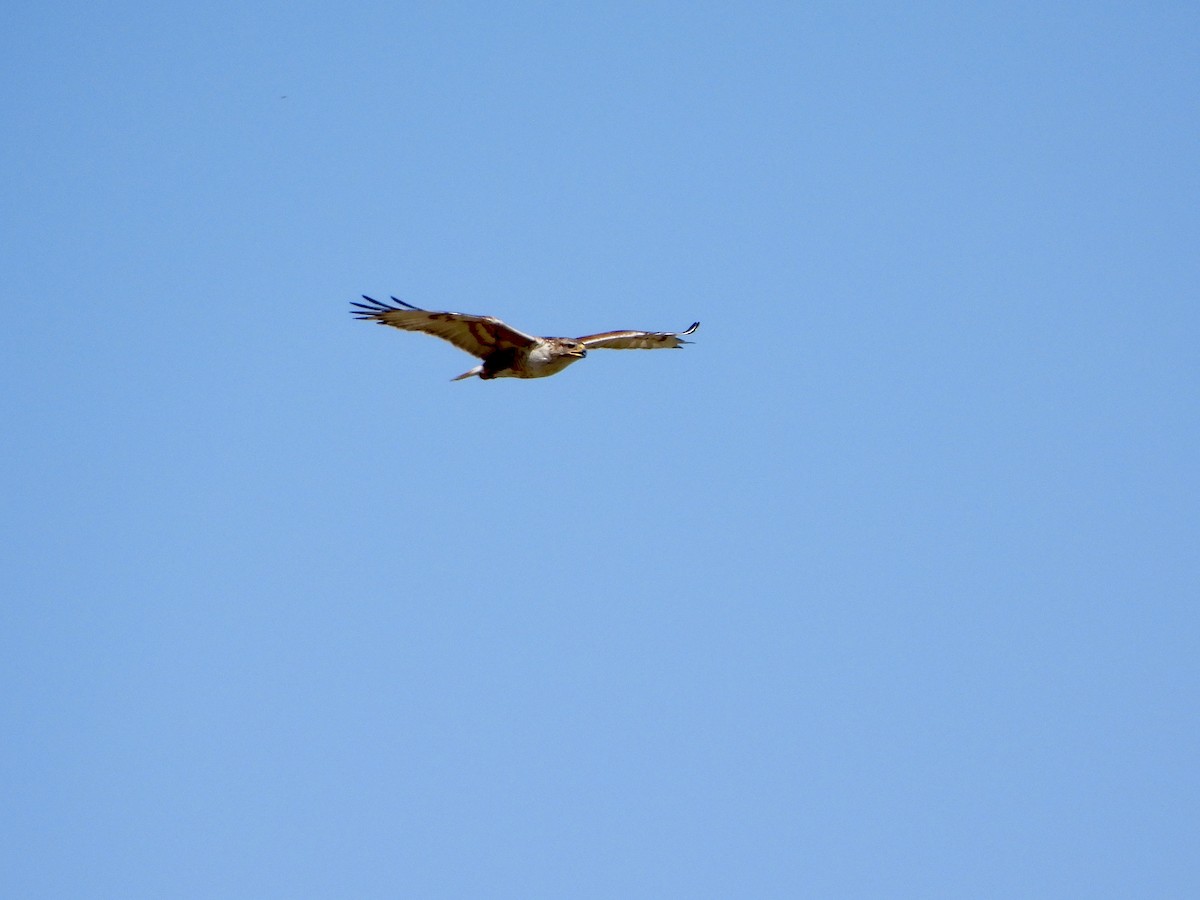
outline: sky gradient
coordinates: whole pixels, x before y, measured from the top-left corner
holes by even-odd
[[[435,3],[104,5],[51,2],[9,11],[0,33],[5,293],[0,639],[0,894],[10,897],[1200,897],[1200,613],[1200,370],[1200,10],[1193,4]],[[353,321],[348,302],[365,293],[438,309],[490,314],[537,335],[702,326],[680,352],[597,352],[550,380],[449,383],[473,363],[447,343]]]

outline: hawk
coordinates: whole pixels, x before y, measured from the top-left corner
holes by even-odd
[[[426,311],[393,297],[394,306],[363,295],[364,304],[353,300],[351,313],[360,319],[409,331],[423,332],[443,339],[482,360],[481,364],[451,380],[457,381],[474,376],[484,379],[503,377],[536,378],[554,375],[585,356],[590,349],[643,349],[678,348],[690,342],[681,338],[695,332],[701,323],[696,322],[683,332],[612,331],[575,338],[537,337],[522,333],[494,317],[448,312]]]

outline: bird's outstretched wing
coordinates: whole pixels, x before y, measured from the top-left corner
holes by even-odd
[[[363,295],[367,303],[352,302],[352,314],[362,320],[370,320],[404,330],[425,333],[441,338],[476,357],[483,358],[498,350],[528,347],[537,343],[538,339],[518,331],[493,317],[447,312],[426,311],[393,297],[394,306]]]
[[[677,333],[664,333],[640,331],[615,331],[585,336],[577,339],[589,349],[645,349],[676,348],[691,342],[683,340],[683,336],[690,335],[696,331],[700,323],[695,321],[687,330]]]

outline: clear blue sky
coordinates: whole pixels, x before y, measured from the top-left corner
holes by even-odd
[[[1200,897],[1200,365],[1200,11],[1195,4],[373,3],[47,4],[10,9],[0,36],[3,116],[2,516],[0,894],[6,897]],[[472,361],[444,342],[352,321],[347,303],[363,293],[498,317],[540,335],[703,326],[682,352],[600,353],[545,381],[449,382]]]

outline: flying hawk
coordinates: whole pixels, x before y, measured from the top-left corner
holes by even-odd
[[[537,378],[556,374],[574,362],[585,357],[589,349],[644,349],[677,348],[688,342],[681,337],[695,333],[700,323],[695,321],[687,330],[677,333],[634,331],[615,331],[585,336],[576,339],[529,336],[493,317],[447,312],[426,311],[393,297],[394,306],[363,295],[364,303],[352,301],[352,314],[359,318],[409,331],[423,332],[443,339],[483,360],[481,364],[451,380],[455,381],[475,376],[486,380],[500,377]]]

